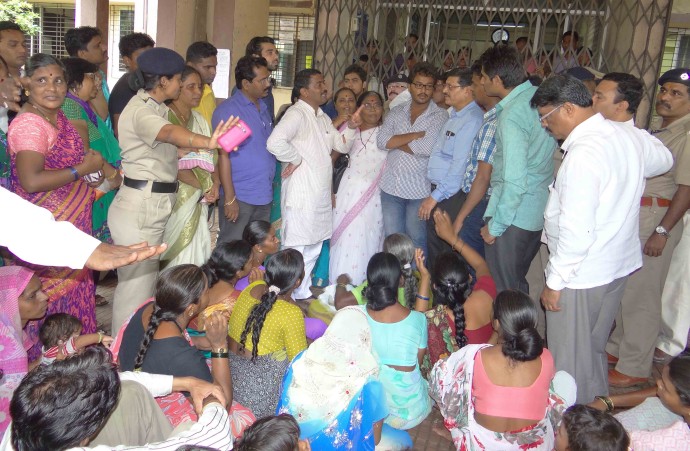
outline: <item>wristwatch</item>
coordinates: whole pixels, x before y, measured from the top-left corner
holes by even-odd
[[[661,225],[660,225],[656,227],[655,232],[656,233],[660,235],[668,238],[670,235],[670,234],[666,228]]]
[[[228,350],[225,348],[219,348],[215,350],[212,350],[211,354],[211,358],[228,358],[229,356]]]

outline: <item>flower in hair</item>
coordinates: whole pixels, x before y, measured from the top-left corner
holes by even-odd
[[[411,269],[411,264],[409,263],[407,263],[403,265],[402,268],[405,269]]]
[[[280,290],[281,289],[274,285],[270,285],[268,289],[268,290],[270,293],[279,294]]]

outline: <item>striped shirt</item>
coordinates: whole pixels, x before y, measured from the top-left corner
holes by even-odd
[[[386,145],[393,136],[416,132],[425,131],[425,137],[413,141],[408,144],[413,153],[412,155],[398,149],[389,150],[384,171],[379,186],[385,193],[405,199],[421,199],[429,196],[431,191],[430,183],[427,178],[427,167],[430,155],[441,130],[448,119],[448,113],[430,100],[428,107],[416,120],[414,124],[410,123],[410,117],[411,101],[392,109],[386,117],[378,134],[377,143],[379,148],[386,149]]]
[[[478,171],[478,164],[480,161],[488,164],[493,165],[493,152],[496,145],[495,136],[497,125],[497,118],[496,109],[495,107],[485,113],[483,117],[484,121],[473,141],[466,170],[461,189],[464,193],[469,193]],[[492,186],[488,186],[486,196],[491,195]]]

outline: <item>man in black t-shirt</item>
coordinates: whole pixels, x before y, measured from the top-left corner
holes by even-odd
[[[129,86],[129,81],[131,74],[138,68],[136,60],[139,55],[144,51],[153,47],[155,43],[149,35],[142,33],[132,33],[121,38],[119,45],[119,50],[124,63],[127,68],[127,72],[118,81],[115,85],[110,95],[108,106],[109,114],[112,120],[113,130],[117,137],[118,132],[117,128],[119,117],[125,107],[129,101],[137,92]]]

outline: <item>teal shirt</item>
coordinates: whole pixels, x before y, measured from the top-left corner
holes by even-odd
[[[553,155],[557,142],[541,126],[536,109],[531,108],[529,103],[537,89],[527,81],[515,88],[503,99],[496,106],[498,121],[496,133],[496,146],[491,181],[492,193],[484,217],[492,219],[488,222],[489,233],[494,236],[501,236],[510,225],[532,232],[542,230],[544,221],[544,213],[549,194],[548,187],[553,180]]]

